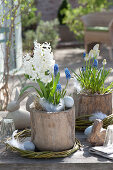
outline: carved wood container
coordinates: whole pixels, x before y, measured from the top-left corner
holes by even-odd
[[[31,124],[31,137],[32,141],[38,149],[44,151],[44,150],[55,151],[61,151],[66,150],[72,148],[75,142],[75,109],[74,107],[68,110],[59,112],[49,113],[43,111],[39,111],[34,108],[30,108]]]

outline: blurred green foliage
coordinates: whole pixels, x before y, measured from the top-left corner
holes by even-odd
[[[31,29],[34,30],[36,30],[36,28],[38,24],[38,23],[40,20],[41,15],[40,12],[38,16],[36,13],[37,9],[35,2],[35,0],[29,0],[30,2],[30,6],[28,6],[29,8],[27,13],[22,13],[22,28],[23,32],[24,32]],[[25,5],[24,3],[23,6]]]
[[[32,50],[34,46],[33,43],[35,39],[36,35],[34,30],[27,30],[24,34],[23,44],[23,48],[24,50],[31,49]]]
[[[36,33],[36,38],[39,43],[47,42],[51,42],[50,43],[53,49],[55,49],[58,43],[59,39],[58,27],[59,23],[57,19],[50,21],[46,21],[46,22],[41,20],[37,28]]]
[[[26,31],[24,35],[25,37],[23,43],[24,50],[29,49],[31,49],[32,50],[34,45],[33,44],[34,40],[36,40],[40,43],[47,42],[49,43],[49,41],[53,49],[55,49],[57,45],[59,40],[58,27],[59,23],[57,19],[50,21],[45,21],[47,22],[40,20],[40,21],[36,29],[36,31],[32,30],[30,30]]]
[[[96,12],[104,10],[107,10],[112,3],[113,5],[113,1],[111,0],[107,1],[109,0],[78,0],[79,7],[75,8],[72,9],[71,5],[68,5],[68,9],[63,10],[63,11],[61,12],[65,14],[65,18],[63,19],[63,23],[67,25],[71,31],[75,34],[76,38],[76,39],[83,40],[84,31],[82,22],[81,23],[80,17],[89,13]]]
[[[65,16],[65,12],[62,11],[69,9],[67,8],[69,8],[69,4],[68,0],[63,0],[58,10],[58,14],[57,15],[60,25],[61,25],[65,24],[63,23],[63,19],[64,19],[66,15]]]

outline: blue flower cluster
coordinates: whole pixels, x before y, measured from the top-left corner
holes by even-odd
[[[57,91],[61,92],[61,85],[62,84],[58,83],[56,89]]]
[[[55,64],[54,67],[54,75],[56,78],[57,73],[58,75],[59,69],[58,64]]]
[[[71,78],[71,75],[69,70],[68,69],[67,67],[65,70],[66,80],[67,78],[67,80]]]
[[[94,59],[93,67],[94,65],[94,67],[98,67],[98,60],[96,59]]]
[[[55,64],[54,67],[54,76],[56,77],[59,71],[59,69],[58,64]],[[66,80],[67,78],[67,80],[71,78],[71,75],[69,70],[68,69],[67,67],[65,70]],[[59,81],[56,88],[56,92],[57,91],[61,92],[61,85]],[[66,84],[66,86],[67,86],[67,85]]]
[[[86,55],[86,54],[84,51],[83,56],[84,59]]]

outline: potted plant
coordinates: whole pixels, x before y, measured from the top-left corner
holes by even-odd
[[[106,61],[106,59],[103,60],[101,69],[98,66],[98,61],[97,59],[99,55],[99,44],[97,44],[92,48],[94,49],[90,50],[89,54],[83,54],[84,59],[84,63],[83,67],[79,70],[79,74],[78,74],[73,71],[74,72],[75,82],[77,82],[76,87],[78,86],[79,88],[79,92],[74,92],[74,98],[76,110],[76,117],[81,116],[88,115],[97,112],[102,112],[108,115],[112,113],[112,93],[113,81],[110,85],[106,86],[105,83],[105,81],[110,74],[112,69],[105,69]]]
[[[65,96],[66,94],[66,89],[68,82],[71,77],[69,70],[66,67],[65,71],[67,83],[64,89],[61,88],[60,79],[60,75],[59,68],[57,64],[55,64],[55,60],[53,60],[53,53],[52,53],[50,44],[46,43],[40,44],[35,41],[34,44],[34,53],[32,57],[30,57],[28,53],[24,59],[25,77],[31,80],[36,82],[36,85],[37,83],[39,87],[33,86],[34,85],[29,85],[23,88],[20,94],[20,96],[29,88],[34,88],[36,92],[36,94],[34,97],[34,105],[30,105],[31,102],[27,102],[27,107],[30,112],[31,120],[31,137],[32,141],[39,150],[60,151],[68,149],[73,147],[75,140],[75,120],[74,99],[69,96]]]

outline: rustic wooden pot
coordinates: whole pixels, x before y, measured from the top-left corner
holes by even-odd
[[[42,111],[37,110],[34,108],[30,108],[31,124],[31,139],[32,141],[39,150],[44,151],[61,151],[66,150],[72,148],[75,142],[75,108],[74,105],[71,109],[64,111],[59,112],[49,113]]]
[[[101,112],[107,114],[107,115],[112,114],[112,93],[104,94],[96,94],[92,95],[82,94],[78,94],[74,93],[73,96],[75,104],[76,111],[75,112],[76,118],[80,116],[89,115],[96,112]]]

